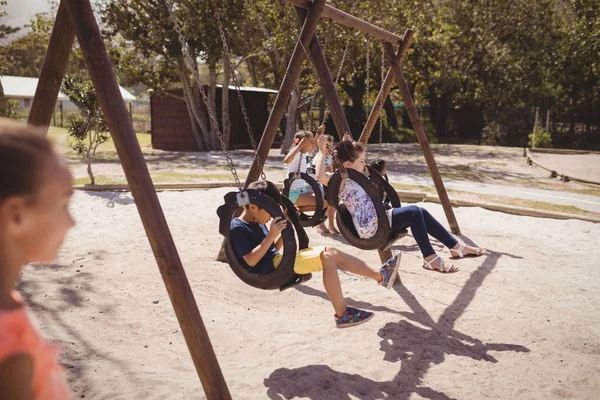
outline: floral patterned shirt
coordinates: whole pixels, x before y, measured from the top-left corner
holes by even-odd
[[[375,207],[365,190],[356,182],[351,179],[346,179],[344,187],[340,190],[339,197],[348,210],[352,217],[353,222],[357,232],[362,239],[367,239],[372,237],[376,234],[378,227],[378,219]],[[391,213],[392,209],[385,211],[391,225]]]

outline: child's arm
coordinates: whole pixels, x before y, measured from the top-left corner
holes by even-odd
[[[29,400],[33,399],[33,361],[30,355],[24,354],[17,354],[0,362],[0,393],[2,398],[14,400]]]
[[[290,164],[293,160],[296,155],[303,146],[305,142],[305,141],[304,137],[298,144],[293,147],[292,148],[284,158],[282,162],[284,164]]]
[[[320,136],[318,141],[319,151],[315,159],[316,171],[316,179],[324,185],[327,186],[330,179],[330,176],[327,174],[325,166],[325,156],[327,153],[327,139],[325,135]]]
[[[249,267],[253,267],[258,264],[261,259],[265,256],[271,246],[286,226],[287,221],[279,217],[273,219],[270,224],[269,228],[269,232],[263,241],[257,246],[249,253],[243,256],[244,261],[248,264]]]

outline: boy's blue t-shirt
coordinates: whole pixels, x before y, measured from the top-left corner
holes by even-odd
[[[266,226],[255,223],[247,222],[238,218],[231,220],[230,229],[230,235],[233,249],[240,262],[244,266],[251,272],[258,275],[265,274],[274,271],[273,259],[275,255],[279,254],[274,245],[271,245],[264,257],[253,267],[249,267],[242,257],[248,254],[264,240],[268,233]]]

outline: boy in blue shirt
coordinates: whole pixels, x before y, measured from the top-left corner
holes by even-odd
[[[355,326],[366,322],[373,317],[373,313],[349,307],[345,303],[337,270],[338,265],[349,272],[374,279],[381,285],[391,289],[399,268],[399,258],[396,254],[380,268],[374,268],[367,265],[364,261],[345,253],[331,246],[318,246],[313,248],[308,248],[297,253],[293,270],[298,274],[306,274],[322,271],[324,287],[336,313],[334,317],[338,328]],[[239,260],[251,272],[261,275],[274,271],[279,265],[283,256],[279,253],[283,246],[281,233],[286,226],[288,220],[278,218],[272,219],[268,212],[254,204],[248,204],[240,216],[231,221],[231,240],[234,251]],[[268,181],[257,181],[247,187],[261,192],[279,202],[280,195],[279,191],[273,183]]]

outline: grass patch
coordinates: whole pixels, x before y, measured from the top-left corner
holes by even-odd
[[[69,157],[81,157],[69,148],[69,136],[66,128],[50,126],[48,132],[48,138],[58,146],[63,151],[68,154]],[[97,157],[100,157],[102,153],[113,153],[117,160],[116,151],[112,137],[106,142],[101,144],[98,148],[97,153]],[[135,133],[142,150],[151,149],[151,134],[147,133]]]
[[[125,178],[123,179],[102,175],[95,175],[95,185],[111,185],[126,184]],[[74,179],[73,184],[76,186],[78,186],[90,184],[90,177],[84,177],[82,178],[78,178]]]

